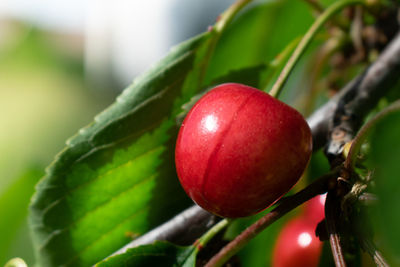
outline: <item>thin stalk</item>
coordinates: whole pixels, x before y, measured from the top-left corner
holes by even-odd
[[[223,219],[204,234],[195,244],[199,246],[199,247],[203,247],[218,233],[223,229],[229,225],[232,221],[232,220],[227,219]]]
[[[338,207],[338,203],[334,190],[328,193],[325,205],[325,212],[326,224],[329,236],[329,239],[333,257],[336,267],[346,267],[346,263],[344,259],[343,249],[340,243],[340,238],[337,227],[336,223],[337,213],[336,208]]]
[[[371,240],[367,238],[362,238],[361,242],[363,247],[372,258],[378,267],[389,267],[389,265],[385,259],[382,255],[383,254],[379,251]]]
[[[364,0],[339,0],[327,8],[317,19],[308,30],[291,56],[285,66],[270,92],[270,95],[277,98],[279,95],[284,85],[299,59],[313,39],[318,31],[324,24],[328,20],[339,11],[345,7],[352,5],[365,4]]]
[[[238,0],[233,4],[225,11],[221,14],[217,22],[214,27],[215,27],[216,32],[221,33],[223,32],[226,27],[232,20],[237,13],[245,6],[253,0]]]
[[[278,75],[279,68],[280,69],[281,69],[284,63],[289,57],[299,43],[301,39],[300,37],[297,37],[288,44],[268,65],[268,67],[270,70],[269,72],[263,80],[261,88],[263,88],[264,93],[265,91],[266,93],[269,88],[271,83],[270,82],[273,78],[273,77]]]
[[[234,3],[218,17],[217,21],[213,27],[210,27],[211,31],[213,31],[215,35],[210,42],[209,47],[204,59],[201,67],[201,71],[199,81],[199,86],[202,86],[203,81],[206,74],[209,63],[214,52],[216,46],[222,34],[238,12],[253,0],[238,0]]]

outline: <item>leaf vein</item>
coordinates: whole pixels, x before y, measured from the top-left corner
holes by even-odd
[[[46,246],[49,241],[50,243],[51,238],[68,230],[69,229],[80,220],[87,216],[89,212],[90,213],[95,211],[98,207],[95,208],[87,213],[77,221],[73,222],[68,226],[62,229],[60,229],[56,230],[51,233],[51,237],[48,239],[46,241],[39,249],[39,250],[43,250]],[[145,179],[137,183],[132,186],[127,190],[121,192],[115,196],[116,198],[117,197],[123,193],[125,193],[134,189],[139,185],[145,182],[147,182],[154,178],[157,175],[155,174],[149,176]],[[122,223],[126,220],[125,219],[120,222],[120,223],[113,226],[109,231],[110,232],[112,231]],[[97,242],[97,240],[101,239],[102,235],[100,235],[97,239],[90,243],[91,244]],[[114,197],[110,199],[110,201],[106,202],[99,206],[102,206],[110,202],[114,199],[115,201]],[[137,212],[138,213],[142,210],[138,210]],[[134,215],[137,213],[132,213]],[[130,217],[130,216],[126,218],[126,219]]]
[[[79,185],[79,186],[75,187],[67,192],[67,193],[58,199],[49,204],[43,211],[43,215],[41,216],[44,216],[55,206],[69,195],[70,195],[75,191],[85,186],[89,185],[100,178],[110,174],[115,171],[125,166],[130,164],[134,161],[151,153],[152,153],[164,145],[159,145],[145,152],[140,154],[137,156],[111,169],[100,175],[94,177],[88,181]]]

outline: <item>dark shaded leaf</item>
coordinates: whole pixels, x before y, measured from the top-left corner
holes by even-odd
[[[177,115],[176,121],[179,126],[182,123],[186,115],[189,111],[200,98],[211,89],[216,86],[225,83],[239,83],[255,87],[257,87],[260,82],[262,72],[267,68],[267,64],[262,64],[254,66],[238,70],[232,70],[228,73],[214,80],[199,93],[194,96],[186,103],[182,107],[182,112]]]
[[[222,36],[217,46],[207,74],[207,83],[208,83],[232,69],[240,69],[272,61],[276,55],[282,51],[292,40],[304,34],[313,21],[313,17],[305,2],[300,0],[284,0],[282,1],[268,1],[252,7],[235,21],[231,25]]]
[[[400,133],[400,112],[396,112],[386,117],[378,123],[371,137],[371,164],[376,170],[375,178],[376,188],[376,193],[379,198],[378,206],[374,210],[372,219],[376,226],[376,231],[379,232],[383,240],[383,252],[387,254],[389,260],[393,266],[400,264],[400,227],[400,213],[398,212],[400,209],[400,166],[399,162],[400,156],[400,145],[399,141]]]

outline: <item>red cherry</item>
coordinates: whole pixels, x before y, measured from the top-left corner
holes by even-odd
[[[299,112],[284,103],[257,89],[239,84],[230,83],[218,86],[209,92],[198,101],[187,115],[181,127],[177,141],[175,155],[176,167],[179,179],[186,193],[199,205],[205,209],[217,215],[225,217],[242,217],[254,214],[268,207],[289,191],[298,180],[306,167],[310,157],[312,148],[312,139],[310,129],[306,122]]]
[[[311,223],[317,224],[322,221],[325,217],[325,213],[324,208],[325,206],[326,194],[320,194],[322,195],[318,195],[311,199],[306,203],[304,213],[304,217],[308,219]]]
[[[315,224],[313,224],[303,217],[299,217],[292,220],[284,226],[278,237],[274,248],[272,262],[274,267],[314,267],[318,266],[323,244],[315,235]]]

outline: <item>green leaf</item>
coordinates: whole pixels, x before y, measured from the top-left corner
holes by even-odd
[[[229,70],[226,74],[216,78],[208,85],[209,87],[218,85],[224,83],[239,83],[254,87],[258,87],[261,77],[262,72],[269,68],[268,64],[262,63],[256,65],[247,67],[240,69]]]
[[[377,124],[375,129],[371,137],[371,163],[376,171],[374,178],[376,185],[376,193],[379,198],[379,203],[373,213],[372,219],[376,226],[376,231],[381,235],[383,245],[382,249],[386,256],[393,266],[398,266],[400,263],[400,227],[400,212],[400,179],[399,180],[400,167],[399,161],[400,155],[400,144],[399,140],[400,134],[400,111],[387,116]]]
[[[195,266],[198,249],[192,246],[184,247],[175,245],[165,242],[157,242],[150,245],[145,245],[127,250],[125,253],[111,257],[95,265],[99,267],[138,266],[179,266],[186,267]]]
[[[258,65],[249,67],[237,70],[231,70],[226,74],[222,76],[217,78],[208,85],[199,93],[194,96],[187,102],[182,106],[182,112],[177,115],[176,121],[179,126],[183,121],[186,115],[189,111],[200,98],[206,93],[214,87],[220,84],[227,83],[239,83],[244,84],[250,86],[257,87],[260,82],[262,72],[267,69],[267,64],[260,64]]]
[[[0,247],[0,265],[4,264],[9,256],[10,248],[14,241],[17,233],[26,218],[29,201],[34,191],[34,186],[42,175],[44,173],[37,168],[30,168],[23,173],[10,187],[5,190],[0,197],[0,214],[2,219],[0,221],[0,234],[1,238]]]
[[[336,266],[334,261],[331,249],[329,242],[325,241],[324,243],[323,241],[322,253],[321,251],[320,261],[318,266],[321,267],[334,267]],[[368,266],[375,266],[373,265],[365,265]],[[368,256],[369,258],[369,255]]]
[[[209,68],[207,72],[207,83],[226,73],[231,69],[240,69],[272,61],[276,55],[284,49],[288,43],[299,36],[304,34],[313,21],[312,14],[304,1],[298,0],[283,0],[281,1],[265,1],[259,5],[255,5],[245,12],[235,21],[228,28],[224,33],[218,43]]]
[[[118,97],[115,103],[95,118],[94,122],[68,141],[66,147],[47,170],[47,176],[37,185],[37,190],[30,207],[30,221],[38,264],[42,266],[53,266],[58,265],[81,266],[91,265],[106,257],[130,241],[132,236],[141,235],[189,205],[190,201],[183,192],[176,177],[174,163],[174,145],[178,129],[173,119],[184,103],[199,90],[203,63],[210,42],[214,36],[214,32],[208,32],[183,43],[173,49],[170,54],[149,71],[140,77]]]
[[[234,21],[226,30],[219,41],[207,72],[206,81],[208,82],[213,80],[225,73],[230,69],[239,69],[259,64],[272,62],[277,55],[283,51],[292,42],[304,35],[315,19],[307,3],[301,0],[284,0],[280,1],[262,1],[260,5],[255,5],[250,8]],[[315,42],[314,41],[295,68],[285,85],[280,100],[294,107],[302,112],[306,111],[306,107],[310,108],[305,98],[312,86],[310,78],[310,70],[317,58],[313,56],[316,50]],[[260,83],[257,87],[267,92],[280,73],[279,70],[284,64],[276,69],[268,68]]]

